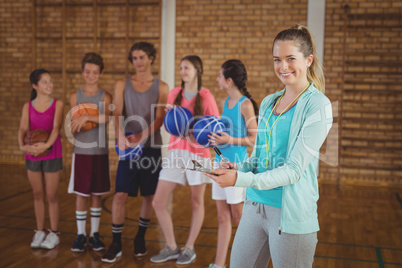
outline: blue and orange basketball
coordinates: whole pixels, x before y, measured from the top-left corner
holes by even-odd
[[[164,126],[167,132],[175,136],[180,137],[187,135],[193,124],[194,120],[193,116],[189,110],[183,107],[179,106],[175,106],[167,112],[164,118]]]
[[[119,157],[119,160],[135,160],[142,156],[144,146],[142,143],[137,145],[133,147],[128,148],[125,150],[121,150],[118,146],[118,142],[116,139],[115,148],[117,153]],[[133,134],[131,133],[126,133],[126,136]]]
[[[222,121],[218,118],[214,116],[210,115],[208,115],[201,117],[194,125],[193,130],[193,134],[198,143],[205,147],[212,147],[210,144],[208,134],[209,136],[211,132],[217,133],[221,131],[225,132],[226,130],[225,126]]]

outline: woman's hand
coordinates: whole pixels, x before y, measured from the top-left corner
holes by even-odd
[[[210,135],[208,135],[211,145],[216,145],[230,143],[231,137],[228,133],[221,131],[220,131],[217,133],[211,132]]]
[[[39,142],[37,143],[33,145],[32,144],[33,154],[31,155],[37,156],[47,150],[49,147],[46,143],[42,142]]]
[[[171,104],[166,104],[165,110],[165,114],[167,112],[175,106]]]
[[[72,133],[79,132],[80,132],[81,128],[88,122],[88,116],[86,115],[82,115],[80,116],[79,116],[74,119],[73,118],[70,125],[71,131]]]
[[[219,163],[219,169],[229,169],[238,170],[237,164],[236,163],[228,162],[230,161],[224,162],[222,159]]]
[[[35,153],[35,148],[34,150],[33,146],[29,145],[24,145],[20,147],[20,150],[26,154],[33,155],[34,157]]]
[[[197,143],[197,141],[194,136],[193,134],[193,130],[191,128],[186,135],[181,138],[184,139],[192,143]]]
[[[224,188],[232,186],[234,186],[236,182],[237,178],[237,171],[233,169],[217,169],[212,171],[218,175],[214,175],[209,173],[204,173],[203,171],[203,174],[214,180],[220,187]]]

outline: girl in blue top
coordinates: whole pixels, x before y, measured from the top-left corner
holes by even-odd
[[[247,76],[246,68],[240,60],[229,60],[222,64],[217,80],[219,87],[229,95],[225,102],[221,120],[224,122],[227,132],[220,132],[219,134],[211,133],[210,138],[211,145],[218,145],[223,156],[228,160],[235,163],[244,161],[247,157],[247,146],[253,146],[255,141],[257,125],[256,115],[258,111],[257,105],[247,90],[246,86]],[[223,188],[213,181],[212,190],[212,197],[216,202],[219,224],[218,231],[217,252],[214,263],[209,266],[211,268],[217,268],[224,267],[232,232],[231,217],[238,226],[242,213],[245,197],[245,187],[231,187]],[[222,158],[216,153],[214,164],[216,169]]]
[[[322,68],[316,57],[314,40],[306,26],[296,25],[277,34],[273,44],[274,72],[284,85],[285,89],[268,96],[263,101],[260,108],[258,133],[252,155],[244,162],[237,164],[220,162],[220,169],[214,171],[220,176],[209,176],[221,186],[249,187],[242,217],[234,240],[231,257],[231,267],[266,267],[271,257],[274,267],[312,267],[317,240],[318,223],[317,214],[318,186],[316,171],[318,164],[319,151],[332,125],[332,114],[331,103],[324,94],[324,79],[322,75]]]

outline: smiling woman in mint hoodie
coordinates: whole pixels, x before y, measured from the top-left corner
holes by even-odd
[[[231,254],[231,268],[242,267],[267,267],[269,261],[272,257],[273,267],[312,267],[317,240],[317,232],[319,228],[317,216],[318,184],[316,172],[318,162],[319,150],[327,136],[332,123],[332,112],[330,100],[324,95],[324,79],[321,65],[316,57],[314,40],[306,26],[296,25],[277,34],[273,44],[274,72],[284,85],[284,89],[266,97],[260,105],[258,132],[252,155],[244,162],[230,165],[220,162],[220,169],[214,171],[220,176],[207,175],[213,179],[222,187],[248,187],[243,215],[236,233]]]

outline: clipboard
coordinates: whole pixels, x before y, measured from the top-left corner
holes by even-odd
[[[194,171],[202,172],[210,174],[217,176],[219,176],[220,175],[213,172],[212,171],[212,170],[208,168],[204,168],[200,163],[195,160],[192,160],[192,162],[194,166],[192,169],[183,167],[181,168],[184,169]]]

